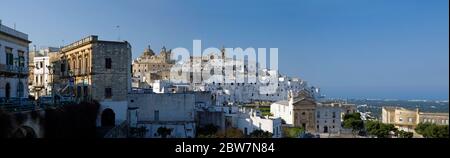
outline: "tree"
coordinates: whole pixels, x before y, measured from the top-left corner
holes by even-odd
[[[397,132],[396,135],[398,135],[399,138],[413,138],[413,134],[414,135],[412,132],[408,132],[401,130]]]
[[[387,138],[390,134],[392,132],[397,133],[398,131],[398,130],[394,125],[390,124],[384,124],[380,122],[376,121],[368,121],[365,126],[366,130],[369,135],[375,136],[378,138]]]
[[[344,115],[344,118],[342,119],[347,120],[352,119],[357,120],[361,120],[361,114],[359,113],[350,113],[352,114],[348,114]]]
[[[299,138],[300,134],[304,132],[305,130],[303,128],[297,127],[283,127],[283,137],[288,138]]]
[[[426,138],[449,138],[449,126],[447,125],[439,125],[428,123],[419,123],[419,125],[415,128],[416,132]]]
[[[220,131],[216,134],[217,138],[244,138],[244,134],[240,129],[236,128],[229,128],[224,131]]]
[[[130,130],[130,136],[133,137],[143,138],[146,134],[148,131],[146,127],[142,126],[140,127],[135,128],[131,127]]]
[[[160,127],[157,129],[157,133],[160,137],[161,135],[161,138],[167,138],[167,136],[168,136],[172,133],[172,129],[164,127]]]
[[[250,138],[272,138],[273,134],[267,131],[260,130],[256,130],[251,133],[249,135]]]
[[[199,128],[197,130],[197,137],[205,138],[214,137],[214,136],[218,131],[218,127],[212,124],[208,124],[208,125],[203,126],[205,127]]]
[[[348,114],[344,115],[344,118],[343,127],[346,128],[352,129],[353,135],[355,135],[363,129],[364,129],[364,123],[361,119],[361,117],[360,113],[354,113],[352,114]]]

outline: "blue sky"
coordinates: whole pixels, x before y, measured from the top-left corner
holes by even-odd
[[[72,42],[90,34],[94,34],[105,40],[117,40],[119,36],[133,44],[133,57],[137,57],[148,44],[158,53],[162,45],[169,48],[180,47],[192,48],[192,39],[201,39],[204,47],[250,47],[279,48],[280,71],[286,74],[303,78],[313,85],[319,86],[328,97],[357,98],[437,99],[449,99],[449,17],[448,0],[311,0],[262,1],[258,0],[218,0],[214,1],[200,0],[156,0],[152,1],[134,0],[42,0],[38,2],[31,0],[1,0],[0,18],[4,24],[13,27],[15,23],[17,29],[29,34],[32,45],[43,46],[58,46]],[[120,25],[120,33],[114,26]]]

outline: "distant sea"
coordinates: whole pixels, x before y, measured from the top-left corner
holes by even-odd
[[[408,109],[414,110],[419,107],[419,111],[424,112],[430,112],[449,113],[449,104],[448,100],[446,101],[421,100],[406,100],[384,99],[386,100],[378,99],[348,99],[347,102],[352,104],[356,104],[358,106],[358,110],[362,112],[371,112],[374,117],[380,118],[381,116],[381,108],[384,106],[389,106],[402,107]]]

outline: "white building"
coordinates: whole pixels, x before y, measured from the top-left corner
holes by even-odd
[[[168,80],[154,80],[151,84],[152,91],[155,93],[173,93],[186,92],[191,91],[191,86],[188,84],[175,84],[171,82]]]
[[[287,100],[288,91],[299,92],[303,90],[308,90],[313,96],[319,98],[321,96],[319,88],[309,87],[306,81],[298,78],[289,77],[281,75],[278,71],[262,68],[257,68],[240,60],[234,60],[233,65],[227,62],[223,63],[223,59],[228,62],[234,59],[231,57],[225,57],[226,51],[222,49],[221,54],[207,54],[200,57],[191,57],[190,61],[176,63],[177,67],[188,69],[192,68],[193,73],[191,75],[190,81],[193,82],[192,87],[194,91],[209,91],[214,95],[217,102],[216,105],[226,105],[229,103],[250,103],[256,101],[267,101],[274,102],[282,100]],[[183,79],[189,79],[188,75],[175,74],[170,76],[172,81],[183,81]],[[243,82],[238,82],[237,80],[242,76]],[[200,83],[195,83],[199,78],[203,81]],[[255,77],[256,81],[248,80]],[[209,73],[201,73],[204,71],[211,72]]]
[[[27,88],[28,80],[28,63],[29,43],[32,43],[28,39],[28,35],[3,25],[0,19],[0,98],[11,98],[15,97],[24,98],[28,98],[28,86]]]
[[[289,101],[285,100],[281,101],[279,101],[272,104],[271,105],[271,115],[272,113],[274,118],[275,117],[281,118],[284,120],[285,124],[292,125],[294,124],[294,116],[293,109],[294,109],[292,104],[289,104]]]
[[[321,95],[314,92],[321,92],[307,86],[307,82],[302,80],[298,78],[294,78],[283,76],[278,78],[278,84],[276,87],[276,93],[269,93],[267,90],[267,85],[262,83],[258,81],[255,83],[214,83],[208,84],[194,85],[194,90],[203,91],[209,91],[213,93],[216,97],[217,105],[223,105],[227,103],[233,102],[244,103],[250,103],[256,101],[269,101],[274,102],[282,100],[287,100],[288,91],[299,92],[303,90],[310,91],[312,94]],[[266,70],[262,72],[269,73],[270,71]]]
[[[50,56],[58,54],[59,48],[54,48],[50,47],[48,48],[42,49],[38,52],[34,52],[35,56],[33,59],[33,76],[32,80],[32,84],[30,88],[30,92],[36,99],[40,97],[41,96],[46,96],[51,94],[52,92],[52,85],[51,87],[52,77],[51,79],[52,72],[50,61]]]
[[[208,93],[198,92],[188,92],[184,93],[164,93],[160,94],[156,93],[151,93],[129,94],[128,101],[128,108],[138,108],[137,117],[137,127],[144,127],[148,130],[145,137],[148,138],[157,138],[161,137],[158,133],[158,128],[162,127],[170,129],[171,131],[169,138],[191,138],[195,137],[195,129],[196,125],[195,120],[195,112],[196,107],[200,107],[205,104],[211,104],[211,95]]]
[[[282,123],[281,118],[276,118],[265,116],[261,116],[261,112],[257,110],[252,109],[240,108],[237,117],[237,128],[238,128],[243,131],[245,135],[249,135],[250,134],[254,131],[256,130],[260,130],[269,132],[273,134],[272,138],[281,138],[282,136],[282,126],[281,128]]]

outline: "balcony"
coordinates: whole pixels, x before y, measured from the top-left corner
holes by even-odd
[[[81,69],[75,69],[74,71],[74,75],[77,76],[82,76],[89,75],[89,71],[86,70],[88,69],[83,68]]]
[[[19,67],[14,65],[10,65],[0,64],[0,72],[3,76],[3,74],[16,75],[28,75],[29,71],[28,72],[28,67]]]
[[[76,76],[85,76],[90,75],[92,74],[90,69],[86,69],[82,68],[84,69],[69,69],[69,71],[61,72],[60,73],[60,77],[63,78],[67,78],[73,76],[71,77]],[[70,74],[69,72],[70,70]]]

